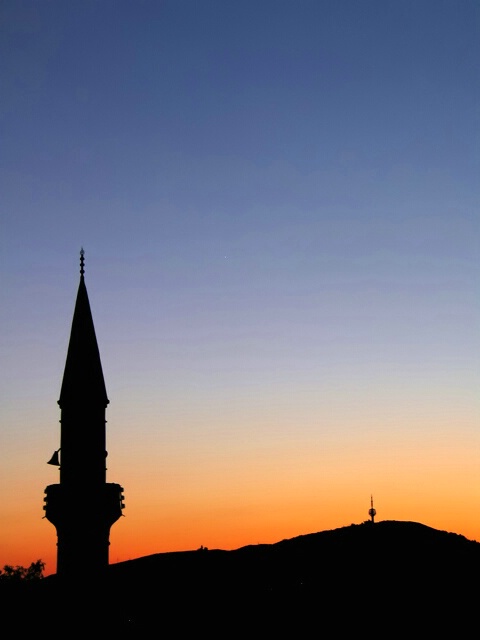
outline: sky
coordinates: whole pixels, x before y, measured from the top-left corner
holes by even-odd
[[[110,562],[201,547],[232,549],[360,523],[367,519],[372,494],[378,520],[410,520],[480,541],[480,336],[479,332],[480,6],[475,0],[48,0],[3,0],[0,6],[0,449],[0,567],[45,561],[47,575],[56,571],[56,531],[43,512],[44,487],[59,482],[58,469],[46,463],[60,442],[59,396],[79,278],[79,251],[85,249],[85,276],[107,388],[107,480],[125,487],[125,516],[111,527]]]

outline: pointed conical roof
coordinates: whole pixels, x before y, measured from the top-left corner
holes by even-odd
[[[84,253],[82,248],[81,256],[80,280],[74,313],[60,397],[58,404],[64,407],[68,402],[99,403],[106,407],[109,401],[107,396],[99,352],[89,300],[84,278]]]

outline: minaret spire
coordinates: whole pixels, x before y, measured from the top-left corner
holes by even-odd
[[[120,485],[106,482],[106,408],[109,403],[107,396],[98,346],[84,276],[84,248],[80,252],[80,279],[74,311],[64,373],[58,402],[61,412],[60,447],[48,463],[60,466],[60,482],[46,487],[45,508],[46,518],[55,525],[57,532],[57,574],[67,577],[76,577],[79,567],[89,567],[93,575],[100,575],[108,565],[109,532],[112,525],[122,515],[123,503],[123,489]]]
[[[91,404],[94,398],[105,407],[109,404],[104,379],[99,350],[84,275],[84,252],[83,247],[80,252],[80,279],[72,323],[66,362],[60,395],[58,403],[62,409],[66,402],[84,405],[86,400]]]

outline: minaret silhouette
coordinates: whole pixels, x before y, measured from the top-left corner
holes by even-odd
[[[45,487],[45,516],[57,529],[57,573],[59,577],[76,579],[81,573],[87,573],[93,579],[104,575],[109,563],[109,544],[110,527],[122,516],[123,502],[123,486],[106,482],[106,408],[109,402],[107,395],[91,311],[84,276],[84,252],[82,247],[80,254],[80,278],[59,402],[61,412],[61,428],[60,447],[54,454],[48,464],[60,465],[60,483]]]

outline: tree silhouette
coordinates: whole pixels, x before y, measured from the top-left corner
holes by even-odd
[[[3,570],[0,570],[0,581],[4,583],[6,582],[11,583],[30,582],[42,579],[45,565],[40,559],[35,562],[32,562],[29,567],[24,567],[20,565],[15,566],[9,565],[4,565]]]

